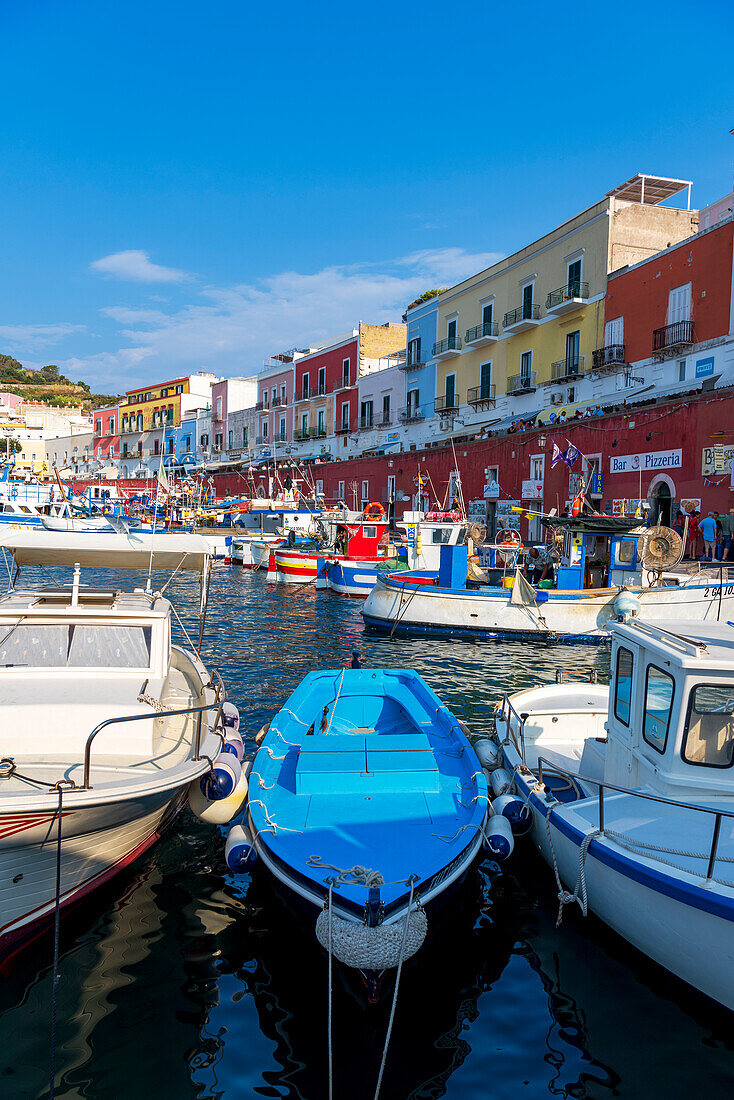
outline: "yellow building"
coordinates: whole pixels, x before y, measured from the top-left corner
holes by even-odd
[[[441,294],[437,300],[437,323],[433,357],[436,361],[436,413],[447,415],[468,404],[468,420],[489,421],[488,412],[504,394],[503,413],[524,412],[534,403],[536,408],[575,401],[577,383],[594,368],[593,352],[605,346],[604,300],[608,272],[642,259],[697,232],[698,211],[661,206],[659,202],[689,188],[688,182],[638,175],[535,242]],[[534,402],[515,402],[516,398],[535,393]]]
[[[182,400],[184,395],[193,394],[199,397],[210,399],[211,385],[216,380],[214,375],[203,372],[198,374],[174,379],[170,381],[126,392],[126,401],[120,408],[120,433],[146,431],[167,425],[179,426],[181,422]]]

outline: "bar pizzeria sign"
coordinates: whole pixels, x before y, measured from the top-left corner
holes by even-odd
[[[682,464],[682,448],[664,451],[645,452],[623,455],[614,455],[610,457],[610,474],[642,471],[647,472],[662,469],[680,468]]]

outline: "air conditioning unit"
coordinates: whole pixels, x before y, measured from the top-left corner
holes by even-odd
[[[447,419],[442,419],[440,422],[440,431],[447,431],[451,429],[452,425],[451,420]]]
[[[559,405],[563,404],[563,397],[562,393],[552,393],[550,399],[550,403],[553,405]]]

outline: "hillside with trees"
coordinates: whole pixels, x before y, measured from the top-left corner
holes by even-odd
[[[42,367],[37,370],[26,369],[19,361],[6,354],[0,354],[0,391],[15,394],[30,402],[39,402],[58,407],[81,406],[86,410],[120,399],[119,395],[92,394],[89,385],[82,381],[73,382],[60,372],[58,366],[51,364]]]

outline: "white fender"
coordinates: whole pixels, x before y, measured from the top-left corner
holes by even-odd
[[[241,811],[248,794],[248,777],[249,767],[241,771],[239,780],[233,792],[227,797],[214,801],[208,800],[201,789],[201,781],[197,779],[190,784],[188,790],[188,805],[192,812],[200,819],[212,825],[220,825],[228,823]]]
[[[501,795],[507,792],[511,784],[511,777],[509,772],[503,768],[496,768],[491,774],[490,781],[493,794],[496,797]]]
[[[511,794],[504,794],[494,799],[493,808],[495,814],[504,816],[509,821],[512,831],[515,836],[525,835],[532,828],[533,820],[533,814],[529,807],[519,796]]]
[[[494,814],[487,819],[484,828],[484,849],[490,855],[499,860],[507,859],[512,854],[514,847],[514,840],[510,823],[502,814]]]
[[[249,826],[245,824],[240,824],[232,827],[229,831],[225,847],[225,859],[230,870],[236,873],[243,873],[249,870],[257,861],[257,853]]]
[[[473,747],[477,757],[484,768],[491,772],[499,764],[501,757],[501,751],[498,745],[486,738],[474,742]]]

